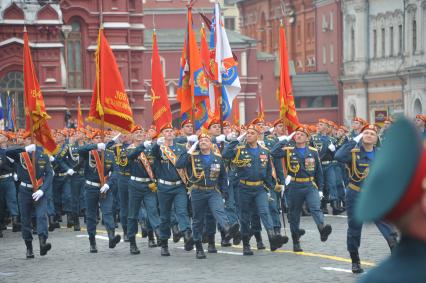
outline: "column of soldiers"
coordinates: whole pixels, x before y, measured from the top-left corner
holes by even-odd
[[[170,256],[169,239],[176,243],[183,237],[185,251],[196,250],[196,259],[206,258],[202,243],[208,243],[208,253],[216,253],[215,232],[220,231],[222,247],[243,243],[243,255],[253,255],[249,240],[254,236],[258,249],[265,249],[261,232],[264,228],[272,251],[280,248],[289,241],[284,228],[287,217],[294,253],[303,251],[300,240],[306,231],[300,227],[300,216],[311,215],[317,225],[320,241],[326,242],[333,228],[325,222],[324,214],[340,215],[346,211],[348,217],[347,248],[352,260],[352,272],[362,273],[359,250],[362,226],[354,221],[353,207],[376,151],[393,121],[387,117],[381,129],[356,116],[352,121],[352,131],[326,119],[319,119],[317,125],[300,125],[289,135],[282,119],[269,123],[258,117],[245,126],[238,127],[215,120],[210,120],[206,130],[194,134],[191,120],[183,121],[178,131],[170,123],[159,129],[137,127],[133,133],[120,135],[113,131],[107,131],[104,143],[100,131],[92,128],[55,130],[55,137],[60,151],[54,156],[47,155],[41,147],[31,143],[29,132],[0,132],[0,238],[6,225],[10,219],[13,232],[21,231],[27,249],[26,258],[33,258],[32,234],[37,234],[40,242],[40,255],[46,255],[52,245],[47,242],[48,234],[58,228],[65,215],[66,227],[81,231],[80,220],[86,222],[90,253],[97,253],[96,237],[97,225],[100,221],[106,228],[111,249],[121,241],[121,235],[114,233],[120,222],[124,241],[129,243],[131,254],[140,254],[136,239],[140,224],[142,236],[148,238],[149,247],[161,247],[161,256]],[[391,225],[379,220],[376,224],[391,249],[397,245],[397,233]],[[417,114],[415,123],[418,130],[426,140],[426,116]]]

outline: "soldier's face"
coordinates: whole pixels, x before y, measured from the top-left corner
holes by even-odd
[[[344,135],[344,131],[339,129],[337,132],[336,136],[339,138],[343,136]]]
[[[299,144],[306,143],[308,138],[307,134],[301,131],[296,131],[295,136],[294,134],[294,139],[297,144]]]
[[[256,124],[262,132],[262,133],[265,132],[265,124],[261,122]]]
[[[210,138],[201,138],[199,141],[199,146],[200,150],[204,150],[211,149],[212,143]]]
[[[364,130],[363,133],[363,143],[369,145],[375,145],[377,143],[378,137],[376,132],[372,130]]]
[[[415,125],[420,128],[423,127],[423,128],[425,127],[425,123],[422,119],[416,118],[415,121]]]
[[[182,130],[183,134],[189,136],[187,135],[192,135],[193,133],[193,124],[189,123],[190,124],[185,124],[182,128]]]
[[[279,136],[285,135],[285,128],[283,123],[278,123],[280,124],[275,125],[274,129],[275,133]]]
[[[232,130],[230,126],[225,126],[227,127],[223,127],[224,136],[225,134],[226,136],[230,134]]]
[[[141,142],[145,140],[145,133],[141,130],[137,130],[139,131],[135,131],[133,135],[134,136],[134,140],[138,142]]]
[[[320,122],[318,124],[318,129],[320,132],[327,133],[329,129],[328,130],[328,125],[324,123]]]
[[[248,129],[250,130],[247,130],[247,136],[246,134],[247,143],[253,143],[257,142],[259,134],[258,132],[252,129]]]
[[[387,121],[385,121],[383,127],[383,129],[387,129],[391,126],[391,122]]]
[[[97,136],[93,137],[92,142],[97,144],[98,143],[102,142],[101,141],[101,139],[100,135],[95,135]]]
[[[170,140],[174,139],[174,130],[169,128],[168,129],[164,129],[162,132],[162,134],[166,140]]]
[[[221,129],[220,124],[214,124],[210,126],[209,130],[209,134],[212,136],[219,136],[221,133]]]
[[[359,130],[361,127],[362,126],[360,122],[358,121],[353,121],[352,124],[352,129],[355,130]]]

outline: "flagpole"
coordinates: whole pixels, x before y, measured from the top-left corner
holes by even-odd
[[[187,38],[188,46],[186,50],[187,54],[187,61],[190,77],[189,76],[190,89],[191,101],[192,105],[191,110],[191,117],[193,128],[194,135],[196,131],[194,107],[195,105],[195,94],[192,90],[192,86],[195,82],[194,83],[194,79],[191,75],[191,65],[188,61],[191,60],[190,55],[189,57],[190,52],[189,35],[189,25],[193,23],[189,21],[189,15],[190,11],[192,14],[192,7],[191,0],[188,0],[187,9],[188,7],[188,13],[187,20],[188,24],[187,29]]]
[[[219,108],[220,122],[221,134],[223,134],[223,108],[222,104],[223,104],[222,84],[222,53],[220,56],[220,60],[218,63],[218,78],[219,86],[218,90],[219,98]],[[222,32],[221,27],[221,14],[219,9],[218,17],[219,16],[216,20],[216,27],[220,27],[216,29],[216,39],[218,35],[218,34]],[[220,4],[218,0],[216,0],[216,3],[220,10]],[[216,45],[220,43],[216,42]]]

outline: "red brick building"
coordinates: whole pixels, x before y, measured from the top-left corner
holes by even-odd
[[[150,124],[152,120],[150,95],[152,27],[155,20],[162,63],[175,123],[179,124],[179,105],[176,99],[179,65],[186,21],[186,1],[178,0],[169,1],[103,0],[86,1],[80,0],[16,2],[4,0],[0,9],[0,94],[4,106],[7,94],[15,96],[17,103],[19,126],[24,127],[23,110],[23,77],[22,70],[23,26],[27,26],[33,58],[48,112],[52,117],[50,124],[53,128],[65,126],[65,113],[68,108],[71,112],[73,120],[76,116],[77,98],[82,97],[83,116],[87,116],[95,77],[95,69],[94,54],[96,47],[99,25],[103,22],[105,34],[114,52],[134,114],[136,122],[146,126]],[[257,116],[257,101],[256,97],[259,92],[259,80],[264,81],[262,93],[275,94],[275,86],[269,82],[274,80],[274,60],[257,52],[255,40],[229,30],[228,35],[233,49],[239,59],[239,71],[242,88],[239,96],[241,123],[250,120]],[[199,0],[194,8],[194,25],[198,31],[202,21],[197,11],[207,13],[211,17],[214,1]],[[276,118],[274,112],[268,119]],[[260,75],[260,70],[266,71]]]

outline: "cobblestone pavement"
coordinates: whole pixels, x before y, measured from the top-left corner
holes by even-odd
[[[224,248],[217,245],[219,254],[207,254],[206,260],[195,260],[195,251],[187,252],[183,250],[183,243],[169,243],[171,257],[160,257],[160,248],[148,248],[146,239],[137,238],[137,242],[141,251],[141,255],[130,255],[128,243],[121,242],[115,249],[109,249],[106,233],[103,226],[98,225],[98,254],[90,254],[88,238],[84,229],[80,232],[75,232],[71,229],[62,228],[49,234],[49,240],[52,244],[52,250],[43,258],[39,254],[38,240],[35,236],[34,245],[35,259],[29,260],[25,259],[25,245],[19,233],[12,233],[11,230],[4,231],[4,238],[0,238],[0,282],[152,282],[177,282],[181,281],[224,282],[238,281],[245,282],[355,282],[357,277],[350,272],[351,264],[346,248],[346,218],[341,216],[328,216],[325,220],[333,226],[333,232],[326,243],[320,242],[319,234],[311,217],[303,217],[300,225],[307,230],[301,241],[304,253],[296,254],[292,252],[291,241],[276,252],[264,251],[255,251],[255,255],[250,257],[242,256],[242,246]],[[360,255],[366,269],[370,268],[389,255],[389,250],[385,241],[374,225],[364,226]],[[268,245],[267,236],[263,235],[265,244]],[[256,243],[252,238],[252,247]]]

